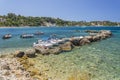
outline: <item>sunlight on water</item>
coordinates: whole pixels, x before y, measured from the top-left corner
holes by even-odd
[[[42,72],[48,73],[47,74],[47,76],[53,80],[70,80],[74,79],[74,75],[75,77],[78,73],[80,79],[82,74],[83,76],[84,74],[84,80],[89,78],[85,78],[87,76],[93,80],[120,80],[120,39],[120,28],[97,28],[96,27],[88,28],[71,27],[71,28],[30,28],[21,28],[19,29],[17,28],[10,30],[7,29],[7,32],[16,31],[12,33],[14,34],[14,36],[13,38],[5,41],[1,39],[0,40],[0,53],[12,53],[16,51],[17,50],[26,50],[26,48],[32,47],[32,43],[36,41],[40,38],[41,39],[45,39],[49,37],[51,33],[52,34],[56,34],[60,37],[68,36],[69,37],[75,35],[73,36],[84,35],[88,35],[82,32],[75,32],[75,30],[85,30],[90,29],[94,30],[95,29],[99,30],[103,29],[108,30],[112,30],[113,34],[113,35],[111,38],[97,42],[92,43],[92,44],[74,48],[71,52],[64,52],[58,55],[46,55],[48,56],[39,55],[35,58],[33,59],[36,60],[36,64],[35,66]],[[31,33],[37,31],[38,29],[41,31],[45,32],[45,35],[33,38],[34,39],[20,39],[19,36],[21,34],[25,31],[28,33]],[[5,34],[4,29],[0,29],[0,36],[2,37],[3,34]],[[74,73],[76,74],[73,74]]]

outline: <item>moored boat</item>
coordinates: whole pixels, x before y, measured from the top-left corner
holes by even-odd
[[[35,36],[32,34],[23,34],[19,37],[22,38],[33,38]]]
[[[7,34],[3,36],[2,39],[8,39],[12,37],[12,35],[11,34]]]

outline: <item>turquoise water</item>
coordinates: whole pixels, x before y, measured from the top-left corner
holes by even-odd
[[[32,43],[37,41],[38,39],[42,39],[46,40],[52,34],[56,34],[58,38],[76,36],[80,36],[89,35],[86,33],[84,33],[84,30],[89,30],[87,29],[96,30],[111,30],[113,34],[113,36],[112,37],[105,40],[99,41],[100,42],[95,42],[89,45],[87,45],[80,47],[75,48],[70,52],[65,52],[58,55],[50,55],[46,56],[38,55],[39,56],[35,59],[38,60],[38,61],[36,65],[40,70],[45,70],[42,68],[46,68],[50,69],[44,72],[46,72],[48,77],[52,78],[52,80],[67,80],[67,78],[72,72],[77,70],[78,71],[80,70],[88,72],[91,74],[91,80],[120,80],[120,27],[78,27],[63,27],[59,28],[55,27],[42,27],[36,28],[38,27],[35,27],[31,28],[0,28],[0,53],[8,53],[13,52],[17,49],[18,50],[26,50],[26,48],[32,47]],[[33,33],[37,31],[41,31],[45,33],[44,35],[38,36],[33,37],[35,38],[26,39],[22,39],[20,38],[20,34],[25,33]],[[13,36],[13,38],[7,40],[3,40],[1,39],[4,34],[8,34],[6,33],[11,33]],[[80,32],[78,31],[75,30],[80,30]]]

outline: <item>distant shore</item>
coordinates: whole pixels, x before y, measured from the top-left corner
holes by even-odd
[[[55,26],[120,26],[120,22],[108,21],[103,21],[105,20],[101,21],[94,21],[96,20],[91,21],[87,22],[89,21],[76,21],[64,20],[59,18],[45,17],[35,17],[31,16],[27,17],[28,16],[17,15],[13,13],[8,13],[8,14],[4,16],[0,15],[1,16],[0,19],[0,26],[9,26],[7,27],[12,26],[48,26],[46,27]]]
[[[47,26],[1,26],[0,28],[25,28],[38,27],[49,27]],[[120,27],[120,26],[74,26],[77,27]],[[74,27],[72,26],[48,26],[51,27]]]

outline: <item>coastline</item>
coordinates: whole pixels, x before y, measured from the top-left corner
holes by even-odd
[[[41,27],[74,27],[72,26],[1,26],[0,28],[28,28]],[[92,26],[74,26],[77,27],[120,27],[120,26],[103,26],[105,25],[101,26],[94,26],[90,25]]]
[[[32,78],[30,79],[33,80],[31,79],[33,78],[37,78],[37,80],[42,80],[46,79],[59,80],[59,79],[66,80],[70,80],[77,75],[78,77],[79,75],[78,79],[89,80],[91,76],[89,76],[94,74],[89,73],[89,71],[84,69],[80,69],[80,70],[81,71],[76,70],[80,68],[77,68],[76,66],[76,69],[72,69],[71,65],[72,66],[75,67],[74,65],[76,64],[70,61],[69,60],[69,58],[67,60],[68,60],[68,62],[70,63],[62,62],[65,61],[64,59],[65,59],[67,58],[64,58],[63,54],[55,55],[51,54],[47,56],[43,55],[45,54],[41,55],[40,53],[35,54],[34,50],[30,50],[32,49],[28,50],[28,52],[20,51],[16,51],[15,53],[8,55],[9,54],[5,55],[1,55],[1,59],[4,60],[1,62],[5,62],[4,61],[7,63],[5,64],[10,63],[12,62],[9,62],[15,59],[16,61],[14,62],[20,63],[16,66],[22,66],[21,68],[24,69],[26,72],[24,75],[28,73],[27,75],[31,75],[28,78]],[[112,33],[108,31],[102,31],[98,32],[95,36],[92,37],[95,37],[99,35],[100,38],[98,39],[100,40],[105,37],[105,38],[109,38]],[[88,41],[90,38],[90,41],[92,36],[86,36],[85,38],[84,36],[83,42],[81,39],[82,43],[79,41],[77,41],[79,42],[83,45],[89,44],[91,42],[88,42]],[[54,59],[53,57],[58,57],[59,56],[60,56],[57,60],[57,64],[56,66],[52,66],[53,63],[54,65]],[[59,67],[59,66],[61,62],[65,63],[66,67]],[[78,39],[78,40],[80,39],[78,38],[73,38],[72,41],[73,39],[73,44],[76,46],[78,45],[75,45],[77,42],[76,42],[74,43],[74,40]],[[19,72],[14,72],[16,73],[12,73],[15,75],[17,74],[18,75],[23,75],[23,74],[19,73],[19,74],[18,73]],[[10,60],[8,62],[7,60],[9,59],[6,60],[6,56],[10,57],[11,56]],[[67,71],[69,70],[62,71],[64,70],[61,69],[65,69],[67,67],[72,70]],[[10,73],[12,72],[12,67],[9,67],[11,71]],[[49,65],[49,59],[51,60],[50,62],[52,61],[52,65],[51,62]],[[12,66],[17,63],[13,63],[10,65]],[[99,38],[94,38],[93,41],[97,39]],[[73,53],[71,51],[71,49],[69,53]],[[75,50],[77,48],[73,49],[74,52]],[[11,74],[9,74],[7,75],[11,76]],[[70,57],[71,58],[70,60],[72,60],[72,57]],[[23,71],[20,69],[20,71],[21,72]],[[54,73],[53,70],[53,69],[55,69]],[[17,70],[17,67],[16,70],[17,71],[19,70],[19,69]],[[69,46],[68,43],[67,46]],[[5,68],[1,69],[4,70],[4,69]],[[54,74],[58,73],[57,74],[57,75]],[[14,77],[15,79],[16,77],[16,76]],[[23,76],[20,77],[23,78]],[[26,79],[27,77],[25,75]],[[68,56],[67,53],[66,55]],[[45,61],[48,60],[47,62]],[[88,39],[87,41],[86,40],[87,39]],[[49,58],[51,57],[53,58]],[[62,58],[63,60],[61,60]],[[4,65],[6,66],[8,65]],[[3,76],[5,76],[4,74]],[[106,35],[103,35],[104,34]],[[67,49],[68,51],[68,48]],[[60,60],[60,63],[59,62]],[[3,64],[2,65],[3,67]],[[19,65],[20,64],[22,65]],[[58,67],[60,68],[57,68]],[[79,72],[76,72],[77,71]],[[63,74],[65,75],[62,75]]]
[[[27,58],[25,57],[21,58],[17,58],[17,61],[24,65],[24,68],[29,67],[27,66],[34,65],[35,70],[34,68],[33,70],[33,66],[30,67],[32,68],[27,69],[27,71],[31,71],[35,78],[45,78],[53,80],[71,80],[71,78],[73,79],[77,76],[82,79],[87,80],[95,80],[99,79],[104,80],[104,79],[108,80],[110,79],[115,80],[119,80],[119,74],[118,70],[120,69],[119,66],[119,54],[117,55],[113,54],[116,52],[116,54],[119,49],[114,49],[115,45],[117,45],[119,46],[119,42],[118,44],[113,43],[111,40],[111,38],[107,38],[109,39],[98,41],[100,42],[94,42],[93,44],[81,46],[80,47],[72,48],[74,49],[68,52],[64,52],[60,54],[56,55],[51,54],[49,55],[45,55],[37,54],[35,58]],[[32,62],[30,64],[26,63],[29,60]],[[106,47],[104,46],[108,46],[111,48]],[[27,61],[24,63],[22,63],[22,62]],[[40,75],[39,77],[39,73],[40,71]],[[113,46],[114,44],[114,47],[111,46]],[[9,56],[11,56],[10,54]],[[15,56],[14,58],[16,58]],[[1,57],[0,59],[2,59]],[[111,72],[113,73],[110,73]],[[81,75],[78,75],[79,74]]]

